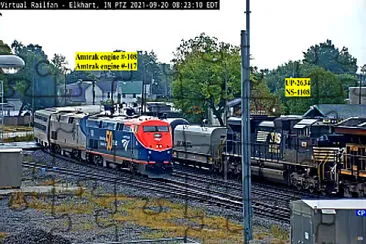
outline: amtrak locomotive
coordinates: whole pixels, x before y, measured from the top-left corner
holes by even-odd
[[[35,140],[44,147],[56,153],[65,155],[99,165],[113,167],[128,168],[133,172],[139,173],[154,178],[164,178],[169,176],[172,172],[171,158],[172,152],[172,140],[171,129],[168,122],[153,117],[137,116],[133,118],[125,116],[110,116],[99,114],[97,109],[86,111],[85,107],[67,107],[63,108],[53,108],[36,111],[34,122],[34,132]]]

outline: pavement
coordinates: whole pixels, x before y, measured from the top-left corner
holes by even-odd
[[[52,186],[53,185],[47,186],[26,186],[23,184],[20,188],[4,189],[0,189],[0,195],[10,195],[18,192],[25,193],[50,193],[53,191],[53,187],[55,189],[55,193],[67,193],[74,192],[80,190],[80,187],[75,187],[62,185],[58,185]]]
[[[28,135],[33,135],[33,131],[19,131],[15,132],[3,132],[3,137],[4,139],[8,138],[19,137],[24,137]]]
[[[4,143],[0,143],[0,149],[12,149],[17,148],[15,149],[32,150],[36,150],[41,148],[40,145],[33,141],[31,142],[16,142]]]

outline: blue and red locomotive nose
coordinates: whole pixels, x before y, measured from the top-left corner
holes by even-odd
[[[150,164],[162,163],[165,164],[170,164],[171,159],[172,155],[172,151],[171,149],[163,151],[159,151],[146,149],[143,151],[141,151],[141,154],[146,154],[144,155],[140,155],[147,159],[147,163]]]
[[[145,154],[144,159],[146,157],[147,164],[145,166],[145,170],[146,174],[150,177],[154,177],[155,175],[161,177],[161,173],[167,175],[164,177],[168,177],[171,174],[173,170],[171,162],[172,151],[171,149],[163,151],[159,151],[146,149],[145,150],[141,152],[141,154]]]
[[[137,124],[133,121],[129,122],[133,128],[134,132],[135,132],[136,138],[141,144],[141,145],[147,149],[157,151],[164,151],[172,149],[172,140],[171,129],[168,123],[164,121],[158,120],[145,120]],[[128,123],[125,124],[128,125]]]

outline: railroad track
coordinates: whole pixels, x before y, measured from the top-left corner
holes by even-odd
[[[174,177],[182,179],[182,184],[190,184],[190,182],[198,182],[202,184],[206,184],[207,191],[213,188],[211,187],[222,189],[226,192],[230,192],[236,195],[242,195],[242,188],[241,184],[229,181],[228,182],[224,182],[220,179],[209,178],[195,174],[187,173],[183,171],[176,172],[176,170],[173,174]],[[301,199],[301,195],[295,195],[285,192],[280,192],[275,190],[269,189],[259,189],[254,185],[252,185],[252,198],[254,199],[271,201],[275,201],[282,204],[289,206],[289,201],[294,200]]]
[[[93,173],[81,172],[64,168],[54,168],[50,166],[38,164],[26,163],[22,164],[26,167],[35,168],[45,168],[49,171],[72,176],[81,177],[103,182],[121,184],[132,187],[164,194],[189,200],[195,200],[200,202],[227,208],[235,211],[242,212],[243,203],[241,198],[236,195],[229,194],[224,192],[214,191],[213,190],[208,192],[204,187],[193,187],[184,183],[172,180],[163,181],[154,179],[149,179],[142,177],[134,177],[123,175],[122,172],[87,164],[59,155],[51,154],[52,156],[85,166],[97,169],[101,172],[97,174]],[[252,203],[254,214],[267,218],[288,223],[290,218],[290,212],[288,208],[253,200]],[[117,174],[115,173],[118,172],[118,176],[114,177],[105,176],[105,172]]]
[[[259,195],[264,195],[270,198],[274,197],[277,201],[280,196],[283,201],[297,200],[303,198],[330,199],[328,197],[314,193],[313,194],[293,189],[283,185],[279,186],[272,183],[271,184],[261,183],[263,182],[252,181],[252,193]],[[219,176],[215,176],[211,173],[209,173],[204,170],[190,167],[187,171],[187,167],[181,167],[179,164],[176,168],[175,166],[173,176],[181,178],[193,179],[199,181],[208,183],[227,188],[234,190],[241,191],[242,184],[233,180],[229,180],[226,182]],[[218,180],[217,177],[220,177]]]

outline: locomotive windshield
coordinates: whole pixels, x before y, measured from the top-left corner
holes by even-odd
[[[167,132],[169,131],[168,126],[143,126],[143,131],[146,132]]]

